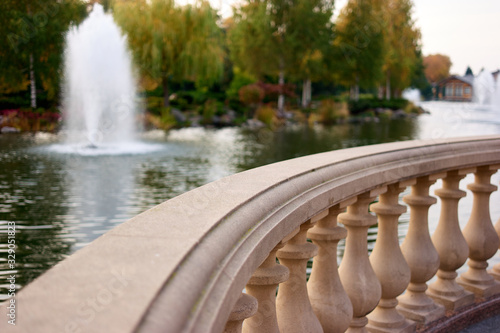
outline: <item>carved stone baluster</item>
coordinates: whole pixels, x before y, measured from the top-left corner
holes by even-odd
[[[307,286],[311,305],[323,328],[324,332],[331,333],[337,333],[345,332],[351,322],[353,310],[351,302],[341,283],[338,272],[337,253],[337,246],[340,239],[344,239],[347,234],[345,229],[337,225],[337,216],[346,209],[345,207],[356,202],[356,197],[329,208],[329,215],[317,222],[316,226],[308,231],[308,237],[319,247],[318,254],[314,259],[312,270]]]
[[[242,293],[239,298],[233,309],[225,326],[224,333],[242,333],[242,324],[245,319],[251,317],[256,313],[258,305],[257,300],[253,297],[244,293]]]
[[[438,179],[446,176],[446,173],[436,175],[419,177],[415,185],[412,186],[411,194],[407,195],[402,199],[410,206],[410,220],[408,233],[401,247],[404,257],[410,268],[411,274],[410,283],[404,295],[398,297],[399,304],[396,309],[407,318],[418,322],[427,323],[444,316],[445,311],[443,306],[435,303],[430,297],[426,295],[427,286],[426,282],[432,278],[438,270],[440,262],[438,254],[432,243],[429,233],[428,222],[428,213],[429,207],[437,202],[436,198],[429,196],[429,187]]]
[[[411,274],[410,269],[404,258],[399,246],[398,227],[398,220],[400,215],[406,211],[406,206],[399,205],[399,195],[408,186],[415,185],[416,179],[395,184],[389,185],[386,193],[380,195],[380,200],[378,203],[371,205],[370,209],[378,215],[378,234],[374,249],[369,259],[382,288],[382,294],[380,302],[374,311],[368,315],[369,323],[367,326],[370,332],[400,332],[414,332],[416,324],[408,320],[395,309],[398,303],[396,298],[405,290],[409,283]]]
[[[498,188],[494,185],[490,184],[490,176],[497,171],[498,166],[486,166],[482,167],[478,167],[475,176],[475,182],[467,186],[473,193],[473,206],[470,218],[463,232],[469,247],[469,258],[468,262],[469,270],[461,275],[457,280],[464,288],[472,292],[477,296],[486,298],[493,295],[500,293],[500,283],[496,282],[494,278],[487,273],[486,269],[488,265],[487,261],[496,253],[499,246],[499,238],[496,233],[491,221],[489,209],[489,198],[491,193]]]
[[[495,265],[492,270],[489,271],[489,272],[495,279],[500,281],[500,263],[499,263]],[[500,218],[496,223],[495,225],[495,229],[498,236],[500,239]]]
[[[286,245],[276,253],[281,264],[285,265],[290,270],[290,276],[288,280],[280,284],[276,301],[278,323],[281,332],[293,333],[308,332],[314,333],[319,332],[323,332],[320,322],[314,313],[309,300],[307,289],[307,263],[309,259],[317,254],[317,246],[307,241],[307,231],[317,219],[313,218],[300,226],[300,230],[298,234],[288,241]],[[326,216],[323,212],[319,218]]]
[[[437,228],[432,237],[433,243],[440,257],[440,265],[437,275],[437,280],[429,286],[427,293],[430,296],[438,303],[443,304],[447,310],[455,310],[459,308],[474,303],[474,295],[464,290],[455,280],[457,276],[456,270],[462,266],[466,261],[469,254],[469,249],[466,241],[461,232],[458,217],[458,201],[467,194],[459,189],[460,180],[464,178],[467,174],[475,171],[475,167],[473,169],[450,171],[443,180],[443,188],[435,190],[435,194],[441,198],[441,209],[439,222]]]
[[[372,311],[377,305],[381,296],[381,286],[369,262],[367,246],[367,233],[370,226],[376,224],[376,217],[370,214],[368,210],[369,204],[380,194],[386,192],[386,187],[382,187],[357,196],[357,202],[347,207],[347,212],[339,215],[338,220],[345,225],[348,231],[343,259],[340,265],[339,274],[342,284],[352,303],[353,309],[353,318],[347,332],[368,332],[366,328],[368,321],[366,315]]]
[[[278,284],[286,281],[289,277],[289,271],[287,267],[276,263],[276,252],[285,245],[285,243],[299,232],[301,228],[297,228],[277,245],[270,253],[266,260],[258,267],[246,285],[246,292],[257,299],[258,303],[258,309],[256,314],[243,322],[243,333],[257,333],[262,332],[279,333],[278,323],[276,313],[276,292]]]

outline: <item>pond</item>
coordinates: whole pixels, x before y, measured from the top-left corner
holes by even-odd
[[[60,261],[91,242],[107,231],[137,214],[175,196],[225,176],[270,163],[315,153],[357,146],[413,139],[434,139],[459,136],[500,134],[500,111],[469,104],[431,102],[422,104],[430,113],[413,118],[351,123],[326,127],[318,125],[311,127],[295,125],[273,131],[268,129],[252,130],[241,128],[210,129],[192,128],[174,130],[166,134],[160,131],[144,133],[143,140],[151,149],[151,153],[89,156],[56,152],[59,137],[43,133],[24,135],[0,135],[0,300],[7,298],[7,275],[16,274],[16,282],[20,288]],[[16,222],[16,265],[13,271],[7,263],[7,221]],[[465,226],[470,210],[471,194],[461,201],[460,212],[461,224]],[[431,207],[431,231],[435,226],[439,212],[438,204]],[[492,220],[500,218],[500,205],[492,205]],[[401,217],[401,236],[405,233],[408,217],[408,212]],[[496,191],[492,196],[492,202],[499,202],[500,196]],[[492,182],[498,185],[500,178],[495,174]],[[374,240],[376,230],[372,228],[370,240]],[[470,174],[462,185],[473,180]]]

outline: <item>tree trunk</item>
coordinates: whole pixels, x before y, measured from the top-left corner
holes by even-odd
[[[391,98],[391,88],[390,75],[390,71],[387,71],[386,78],[386,100],[390,100]]]
[[[384,88],[381,84],[378,88],[377,98],[380,100],[383,99],[384,95]]]
[[[170,98],[169,86],[168,77],[167,79],[166,77],[162,79],[163,92],[164,96],[164,107],[167,107],[167,109],[170,105],[170,101],[169,96]]]
[[[31,96],[31,107],[34,109],[38,108],[37,107],[37,100],[36,87],[36,83],[34,65],[34,60],[32,52],[29,57],[30,61],[30,76]]]
[[[309,105],[311,101],[311,97],[312,93],[311,88],[311,80],[308,78],[303,81],[302,98],[302,108],[307,108]]]
[[[354,92],[354,98],[352,98],[356,101],[360,100],[359,99],[359,78],[360,77],[356,76],[356,84],[354,85],[354,89],[353,94]]]
[[[279,76],[280,96],[279,94],[278,101],[278,117],[280,118],[284,118],[285,114],[284,111],[284,107],[285,97],[283,92],[284,88],[285,81],[284,74],[284,70],[282,69],[280,69]]]

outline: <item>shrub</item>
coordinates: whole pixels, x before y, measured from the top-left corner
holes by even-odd
[[[265,105],[267,106],[262,106],[257,109],[255,113],[255,118],[267,125],[267,126],[272,127],[274,124],[275,114],[275,110],[269,106]]]
[[[264,91],[259,85],[255,84],[251,84],[249,85],[243,86],[239,91],[238,93],[240,102],[241,102],[245,105],[249,106],[253,106],[257,105],[261,103],[265,96],[265,92]]]
[[[234,76],[232,81],[231,82],[229,87],[226,92],[226,96],[231,99],[232,98],[237,98],[239,94],[239,90],[244,86],[252,84],[256,82],[256,79],[250,75],[244,72],[235,67],[234,72]]]
[[[160,116],[162,111],[163,105],[163,97],[149,96],[150,97],[146,97],[146,109],[153,114]]]
[[[379,108],[385,108],[393,110],[405,109],[408,103],[408,101],[404,99],[398,99],[384,100],[371,98],[369,99],[359,99],[358,101],[350,100],[349,103],[349,110],[352,115],[357,115],[362,113],[367,110]]]
[[[213,99],[209,99],[203,104],[202,113],[203,119],[203,123],[208,124],[206,123],[211,123],[214,116],[216,115],[217,111],[217,101]]]
[[[331,99],[326,99],[321,101],[321,103],[317,111],[320,117],[320,121],[326,124],[336,123],[338,120],[345,119],[349,116],[349,111],[345,102],[336,102]]]

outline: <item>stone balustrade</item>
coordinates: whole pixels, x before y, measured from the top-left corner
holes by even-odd
[[[0,321],[0,332],[266,332],[414,332],[444,317],[445,310],[456,311],[485,299],[500,298],[500,264],[488,269],[488,262],[499,249],[500,220],[493,226],[489,204],[490,194],[497,189],[490,178],[500,167],[500,136],[426,141],[410,141],[354,148],[308,156],[265,166],[230,176],[181,195],[143,213],[117,227],[54,267],[23,289],[16,297],[20,316],[16,327],[9,326],[6,319]],[[460,189],[460,181],[468,174],[474,174],[475,180],[467,186],[473,196],[473,205],[467,226],[461,231],[458,215],[459,202],[467,193]],[[442,180],[442,187],[434,192],[440,199],[440,217],[435,232],[429,233],[429,208],[438,202],[429,189],[438,180]],[[398,233],[398,219],[408,208],[410,213],[409,229],[402,242]],[[378,227],[378,235],[371,255],[367,246],[367,231],[374,224]],[[345,237],[345,249],[338,268],[337,244]],[[468,269],[460,274],[456,272],[467,262]],[[7,311],[5,303],[0,306],[2,313]],[[310,276],[307,266],[312,261]]]

